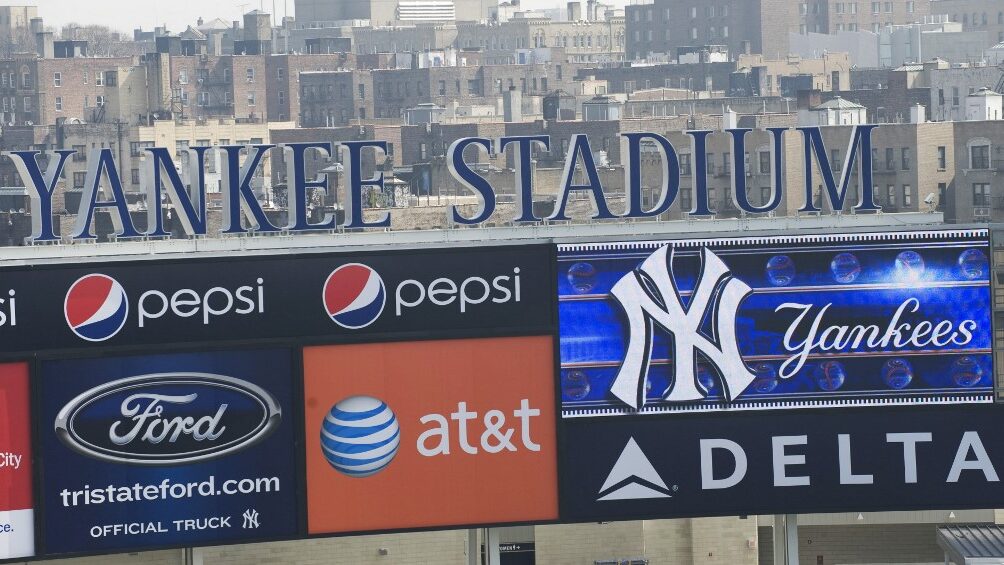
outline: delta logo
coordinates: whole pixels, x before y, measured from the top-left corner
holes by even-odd
[[[553,345],[550,336],[311,346],[304,349],[305,435],[316,439],[307,443],[308,522],[311,534],[556,519],[557,512],[556,445],[553,376]]]
[[[368,266],[357,263],[350,263],[339,267],[330,273],[323,286],[323,301],[326,312],[333,322],[346,329],[359,329],[369,326],[377,320],[383,311],[386,303],[386,290],[383,280],[375,270]]]
[[[129,306],[127,295],[122,285],[114,278],[101,274],[88,274],[78,279],[70,287],[64,300],[64,316],[69,327],[79,338],[93,342],[100,342],[109,339],[118,333],[124,325],[128,316]]]

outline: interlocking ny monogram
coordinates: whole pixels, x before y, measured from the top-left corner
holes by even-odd
[[[668,246],[663,246],[650,255],[637,270],[626,274],[613,287],[611,293],[626,314],[630,334],[626,355],[609,392],[635,410],[645,404],[645,384],[651,358],[655,324],[669,333],[672,339],[673,363],[672,379],[662,398],[672,402],[694,401],[706,397],[707,392],[697,378],[697,353],[701,353],[713,364],[723,378],[723,388],[727,400],[731,400],[743,392],[755,379],[741,358],[736,341],[736,318],[739,305],[753,291],[747,284],[733,277],[724,262],[710,250],[702,249],[702,270],[687,306],[683,304],[672,270],[672,253],[667,261]],[[711,339],[703,335],[700,329],[706,316],[709,320]]]

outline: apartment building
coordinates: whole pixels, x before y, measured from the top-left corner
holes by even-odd
[[[986,31],[987,47],[996,43],[1004,42],[1004,5],[998,0],[932,0],[931,5],[931,14],[946,14],[951,21],[961,23],[964,31]]]
[[[757,53],[780,59],[789,53],[789,33],[834,33],[842,31],[877,31],[887,25],[906,24],[920,21],[931,12],[931,0],[862,0],[858,1],[810,0],[791,2],[780,0],[717,0],[710,2],[695,0],[654,0],[650,3],[628,6],[625,10],[628,59],[635,59],[658,53],[673,55],[679,47],[712,44],[726,45],[732,54]]]

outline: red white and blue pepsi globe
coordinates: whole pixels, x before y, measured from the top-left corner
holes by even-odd
[[[128,315],[129,304],[125,290],[119,282],[108,276],[101,274],[89,274],[80,278],[71,285],[64,300],[64,315],[70,329],[80,338],[88,341],[97,342],[106,340],[117,334],[124,325]]]
[[[386,300],[386,292],[384,284],[379,274],[367,265],[351,263],[336,268],[326,279],[323,290],[323,302],[328,316],[337,324],[348,329],[359,329],[370,325],[378,319],[384,308]]]
[[[386,403],[370,396],[352,396],[341,401],[331,408],[322,425],[320,436],[322,452],[325,458],[334,469],[347,476],[357,478],[367,477],[375,474],[387,467],[397,454],[400,442],[400,431],[396,416]]]

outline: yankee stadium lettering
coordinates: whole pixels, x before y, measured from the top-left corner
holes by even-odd
[[[333,213],[313,223],[308,213],[312,191],[329,192],[326,168],[316,180],[310,180],[306,170],[307,160],[328,159],[340,152],[345,172],[345,228],[387,228],[392,224],[389,211],[371,220],[363,216],[366,189],[385,190],[384,172],[377,172],[373,178],[362,178],[364,149],[378,158],[393,148],[384,140],[237,145],[191,147],[177,170],[170,149],[161,147],[144,148],[140,155],[139,182],[149,204],[145,232],[133,224],[113,148],[93,148],[86,157],[88,164],[72,234],[74,240],[94,240],[91,224],[98,209],[107,212],[118,237],[167,236],[162,208],[171,205],[178,224],[187,235],[206,235],[206,165],[209,151],[217,152],[224,162],[220,190],[223,233],[329,230],[339,226]],[[552,147],[549,135],[459,138],[449,145],[446,157],[448,174],[477,199],[475,210],[465,216],[456,205],[447,206],[452,223],[471,225],[486,222],[495,211],[498,191],[465,160],[484,151],[492,155],[510,148],[515,178],[516,223],[569,219],[565,209],[575,194],[593,199],[594,219],[617,218],[610,210],[587,135],[571,135],[554,211],[544,219],[533,215],[533,149]],[[850,204],[858,211],[880,211],[873,194],[871,135],[876,125],[853,126],[843,163],[831,163],[819,127],[799,127],[804,153],[803,212],[818,212],[823,202],[833,210],[844,210],[855,163],[860,176],[860,201]],[[681,172],[676,149],[667,137],[651,132],[621,133],[627,210],[620,218],[655,217],[669,209],[679,194]],[[77,159],[75,150],[43,152],[34,150],[6,152],[24,183],[30,200],[32,231],[29,241],[59,241],[53,217],[54,193],[70,156]],[[783,137],[792,131],[788,128],[769,128],[773,174],[770,198],[763,205],[753,206],[746,195],[747,163],[742,159],[731,160],[732,205],[746,213],[765,213],[776,209],[784,199]],[[288,224],[273,225],[250,184],[269,153],[281,155],[288,173]],[[729,135],[734,155],[743,155],[749,127],[723,131],[687,130],[695,171],[707,171],[706,150],[709,136]],[[655,194],[657,203],[647,210],[642,201],[642,158],[653,155],[661,162],[663,174]],[[696,176],[692,209],[683,211],[696,217],[715,214],[706,180]],[[813,160],[821,174],[823,200],[814,199]]]
[[[245,449],[261,441],[273,431],[281,419],[281,412],[277,403],[265,390],[252,383],[232,377],[202,373],[161,373],[120,379],[84,392],[65,405],[56,417],[55,430],[60,440],[70,448],[86,456],[115,462],[142,465],[169,465],[211,459]]]

